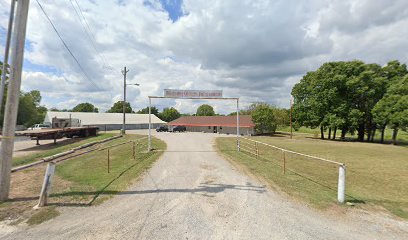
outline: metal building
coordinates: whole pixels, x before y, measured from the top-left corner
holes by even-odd
[[[122,129],[123,117],[123,113],[102,113],[80,112],[58,112],[48,111],[45,117],[44,122],[46,124],[51,125],[53,118],[70,119],[78,119],[81,126],[98,126],[100,131],[118,130]],[[149,114],[144,114],[126,113],[126,130],[139,129],[148,129],[149,119]],[[151,117],[152,129],[167,123],[163,121],[156,116],[152,114]]]

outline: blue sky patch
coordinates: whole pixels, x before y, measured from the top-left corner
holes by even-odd
[[[183,4],[183,0],[159,0],[162,9],[156,9],[158,8],[154,1],[146,0],[143,2],[144,6],[151,8],[155,10],[163,10],[167,12],[169,17],[172,21],[172,22],[176,22],[179,18],[187,14],[183,12],[182,6]]]
[[[180,17],[184,15],[182,8],[183,0],[160,0],[161,6],[162,4],[163,9],[167,11],[169,15],[169,17],[173,22],[177,21]]]

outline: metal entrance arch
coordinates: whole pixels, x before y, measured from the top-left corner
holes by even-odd
[[[237,127],[236,141],[237,147],[237,151],[240,151],[240,145],[239,138],[240,134],[239,127],[239,98],[212,98],[192,97],[187,97],[189,98],[183,97],[174,97],[154,96],[148,96],[149,100],[149,122],[148,141],[148,151],[152,151],[151,144],[151,100],[154,99],[161,99],[165,98],[172,99],[184,99],[203,100],[231,100],[236,101],[236,114],[237,124],[236,129]]]

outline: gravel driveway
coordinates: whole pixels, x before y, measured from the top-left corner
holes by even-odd
[[[5,235],[1,239],[176,239],[392,239],[408,239],[408,223],[392,219],[386,215],[374,214],[350,209],[347,213],[322,213],[298,203],[289,200],[277,193],[268,189],[261,183],[237,170],[214,151],[213,144],[216,134],[190,133],[160,133],[155,135],[167,142],[168,149],[143,178],[127,191],[98,206],[84,208],[72,207],[58,208],[63,213],[54,219],[34,227],[18,227],[11,233]]]

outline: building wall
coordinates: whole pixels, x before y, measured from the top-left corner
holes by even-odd
[[[121,130],[123,125],[121,124],[107,124],[105,125],[91,125],[99,128],[99,131],[106,131],[117,130]],[[126,130],[146,129],[148,129],[149,128],[149,124],[126,124]],[[151,124],[151,128],[154,129],[165,124],[161,124],[155,123],[156,124]]]
[[[200,132],[213,133],[215,132],[225,134],[236,134],[236,127],[227,127],[215,126],[217,127],[209,126],[187,126],[186,129],[187,131],[194,132]],[[240,127],[240,134],[243,135],[254,135],[254,129],[252,128]]]

